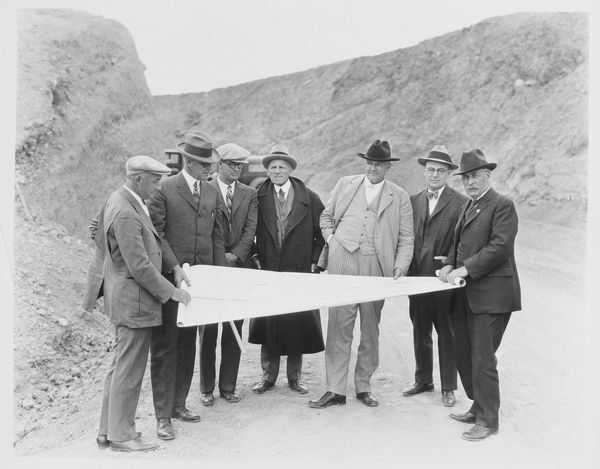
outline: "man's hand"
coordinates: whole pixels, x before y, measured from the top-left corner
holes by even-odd
[[[311,263],[311,273],[320,273],[320,269],[318,267],[316,263]]]
[[[401,275],[402,277],[401,272],[399,268],[395,267],[393,270],[394,280],[397,280]]]
[[[251,258],[252,261],[257,269],[261,270],[262,268],[260,261],[257,254],[254,254]]]
[[[185,281],[189,288],[190,285],[191,287],[191,283],[189,279],[189,278],[185,272],[181,267],[181,266],[178,265],[173,268],[175,286],[179,288],[181,284],[182,281]]]
[[[227,265],[232,267],[236,267],[235,266],[239,260],[238,256],[232,253],[228,252],[226,252],[225,255],[225,260]]]
[[[440,280],[444,282],[448,282],[448,274],[453,270],[453,266],[451,265],[446,265],[443,267],[438,272],[437,270],[437,275]]]
[[[439,265],[443,266],[447,258],[447,256],[434,256],[433,259],[439,263]]]
[[[172,293],[171,299],[177,302],[183,303],[186,305],[191,301],[191,297],[189,293],[186,291],[179,288],[175,288],[173,294]]]
[[[95,239],[99,224],[98,218],[93,218],[90,223],[90,224],[88,228],[90,232],[91,239],[94,240],[96,240]]]
[[[453,270],[448,274],[447,278],[447,282],[453,284],[456,278],[464,278],[469,275],[468,274],[467,268],[463,266],[461,267]]]

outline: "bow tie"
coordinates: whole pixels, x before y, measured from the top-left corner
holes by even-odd
[[[439,193],[438,191],[428,191],[427,194],[427,196],[429,200],[434,199],[438,199]]]

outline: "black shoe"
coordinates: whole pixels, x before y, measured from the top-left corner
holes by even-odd
[[[498,433],[498,427],[491,428],[476,424],[471,429],[466,432],[462,433],[462,438],[469,441],[480,441],[486,438],[491,435]]]
[[[346,396],[327,391],[319,400],[314,401],[310,400],[307,404],[312,408],[325,408],[334,405],[346,405]]]
[[[306,394],[308,393],[308,389],[298,380],[292,380],[294,381],[289,381],[288,384],[290,389],[301,394]]]
[[[171,440],[175,438],[174,432],[170,418],[158,418],[157,421],[157,437],[162,440]]]
[[[429,392],[434,390],[434,386],[433,383],[428,383],[424,384],[420,383],[414,383],[411,387],[407,388],[403,393],[404,396],[410,396],[425,392]]]
[[[110,440],[107,439],[107,435],[105,434],[98,434],[96,438],[96,442],[99,448],[102,449],[106,449],[110,447]],[[141,432],[137,432],[137,438],[141,438]]]
[[[456,399],[453,391],[451,390],[443,390],[442,393],[442,403],[444,406],[451,407],[455,405],[456,401]]]
[[[204,406],[213,406],[215,401],[214,400],[214,396],[212,392],[202,392],[201,395],[201,404]]]
[[[267,381],[263,381],[259,383],[257,383],[253,386],[252,391],[258,394],[262,394],[274,387],[274,383],[272,383]]]
[[[476,421],[476,416],[472,413],[469,411],[463,414],[450,414],[450,418],[451,418],[460,422],[465,423],[474,424]]]
[[[357,399],[364,403],[366,406],[371,407],[376,407],[378,406],[378,402],[370,392],[361,392],[356,394],[357,398]]]
[[[173,409],[173,418],[176,418],[182,421],[189,422],[199,422],[201,419],[200,415],[196,414],[193,414],[190,410],[185,407],[181,407]]]
[[[237,395],[235,391],[220,391],[220,397],[226,400],[227,402],[231,403],[235,403],[240,402],[241,398]]]

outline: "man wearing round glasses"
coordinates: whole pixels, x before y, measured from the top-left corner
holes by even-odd
[[[444,145],[435,145],[427,155],[416,160],[424,167],[426,189],[411,196],[413,215],[415,239],[413,258],[408,272],[408,276],[434,276],[436,270],[442,266],[452,244],[454,229],[459,217],[461,206],[467,201],[466,197],[447,186],[447,180],[451,170],[458,168],[452,161]],[[447,291],[409,296],[409,312],[413,327],[413,332],[415,363],[415,382],[403,392],[404,397],[434,390],[433,377],[433,353],[432,330],[434,326],[437,333],[442,401],[444,406],[453,406],[456,402],[454,391],[457,387],[457,372],[453,349],[453,334],[449,315],[452,302],[452,291]]]

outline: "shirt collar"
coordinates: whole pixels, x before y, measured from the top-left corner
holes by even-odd
[[[442,194],[442,193],[446,186],[443,186],[443,187],[435,191],[433,191],[428,188],[427,187],[427,192],[430,193],[438,192],[438,199]]]
[[[477,198],[474,202],[476,203],[477,202],[491,189],[491,186],[487,186],[489,187],[478,197]]]
[[[201,182],[197,180],[190,175],[185,168],[181,171],[189,187],[191,192],[193,192],[193,188],[194,182],[198,182],[199,186]]]
[[[276,192],[279,192],[280,187],[281,188],[286,196],[286,198],[290,189],[291,185],[290,179],[288,179],[285,184],[284,184],[281,186],[274,184],[274,188]]]
[[[376,184],[371,183],[369,179],[365,175],[365,185],[367,190],[380,190],[382,187],[385,181],[385,179],[380,182]]]
[[[226,184],[227,183],[223,182],[219,176],[217,176],[217,181],[220,188],[222,192],[225,192],[229,186],[230,185],[231,185],[232,189],[232,191],[235,190],[235,181],[230,184]]]

